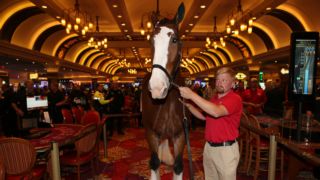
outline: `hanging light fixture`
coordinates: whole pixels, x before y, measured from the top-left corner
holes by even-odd
[[[93,24],[92,24],[90,15],[87,13],[80,10],[80,5],[78,0],[75,0],[74,8],[69,9],[65,9],[64,8],[62,17],[60,21],[61,25],[66,27],[66,33],[68,34],[72,32],[73,32],[84,35],[91,29],[93,28]]]
[[[227,34],[232,34],[236,36],[239,35],[240,32],[245,32],[245,31],[249,34],[251,34],[253,29],[252,30],[253,22],[254,18],[244,16],[242,7],[241,0],[238,0],[238,4],[236,9],[236,13],[235,14],[233,10],[231,16],[228,17],[228,21],[226,24],[226,30]]]
[[[224,33],[220,32],[217,31],[217,27],[216,22],[217,24],[216,20],[217,22],[217,16],[214,16],[214,20],[213,33],[206,37],[206,45],[205,45],[208,49],[211,46],[215,48],[216,49],[218,48],[219,44],[223,47],[227,46],[226,45],[225,40],[224,34],[225,35]]]
[[[88,41],[88,46],[93,47],[97,49],[98,49],[102,50],[107,48],[108,47],[107,44],[108,41],[107,38],[103,38],[91,37]],[[99,33],[99,16],[96,16],[96,32]]]
[[[157,0],[157,3],[156,12],[150,12],[144,13],[141,17],[140,29],[140,33],[142,36],[146,36],[146,39],[149,40],[150,38],[151,31],[152,26],[151,19],[152,14],[155,13],[158,18],[160,16],[159,5],[159,0]]]

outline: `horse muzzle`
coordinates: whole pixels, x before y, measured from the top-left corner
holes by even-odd
[[[166,96],[168,92],[168,87],[163,84],[162,85],[158,85],[152,86],[150,83],[149,81],[148,88],[151,93],[153,99],[164,99]]]

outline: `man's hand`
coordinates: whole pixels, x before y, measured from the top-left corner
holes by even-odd
[[[185,98],[186,99],[191,99],[194,95],[195,94],[190,88],[186,87],[179,87],[179,89],[181,97]]]

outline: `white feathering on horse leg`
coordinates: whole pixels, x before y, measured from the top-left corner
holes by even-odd
[[[183,178],[183,173],[182,172],[178,175],[177,176],[174,172],[173,179],[174,180],[182,180],[183,179],[182,176]]]
[[[150,180],[160,180],[160,175],[159,170],[153,171],[155,170],[151,170],[151,175]]]
[[[166,140],[162,141],[158,148],[158,156],[161,161],[162,162],[168,165],[171,165],[171,167],[174,163],[174,159],[171,152],[169,147],[169,143],[168,139],[164,139]]]

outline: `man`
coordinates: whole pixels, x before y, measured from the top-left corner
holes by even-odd
[[[206,141],[203,154],[203,161],[205,176],[205,180],[236,180],[236,172],[239,160],[239,147],[236,138],[238,137],[239,133],[240,118],[242,113],[242,98],[231,90],[235,83],[235,74],[232,69],[224,67],[217,71],[215,84],[216,93],[210,100],[210,101],[203,98],[198,95],[190,89],[186,87],[181,87],[179,88],[181,96],[192,101],[206,114],[204,115],[196,108],[192,105],[188,103],[185,104],[191,113],[198,118],[206,121],[205,134],[205,139]]]
[[[48,94],[48,108],[49,114],[54,124],[59,123],[63,123],[64,119],[61,111],[63,106],[66,104],[67,100],[65,97],[65,94],[61,91],[59,89],[59,85],[57,81],[56,80],[52,80],[52,81],[50,84],[50,91]]]
[[[103,114],[107,114],[106,107],[105,105],[109,104],[113,99],[114,98],[106,99],[105,98],[105,97],[103,86],[104,85],[100,84],[96,87],[96,90],[93,96],[94,103],[93,105],[95,109],[95,110],[99,112],[101,117],[102,117]]]
[[[258,81],[256,78],[252,78],[250,82],[250,84],[249,88],[245,90],[242,96],[243,100],[243,104],[246,109],[246,112],[250,114],[256,115],[260,115],[263,113],[262,109],[267,100],[266,94],[265,94],[264,90],[259,87]]]
[[[109,105],[109,113],[112,114],[121,114],[124,103],[124,96],[120,88],[119,84],[116,83],[112,83],[110,89],[108,96],[108,98],[113,99]],[[108,127],[109,129],[109,134],[107,134],[111,137],[113,135],[114,127],[114,121],[116,121],[117,131],[118,134],[120,135],[124,135],[123,128],[123,121],[122,117],[115,117],[108,119],[108,123],[110,123]]]

